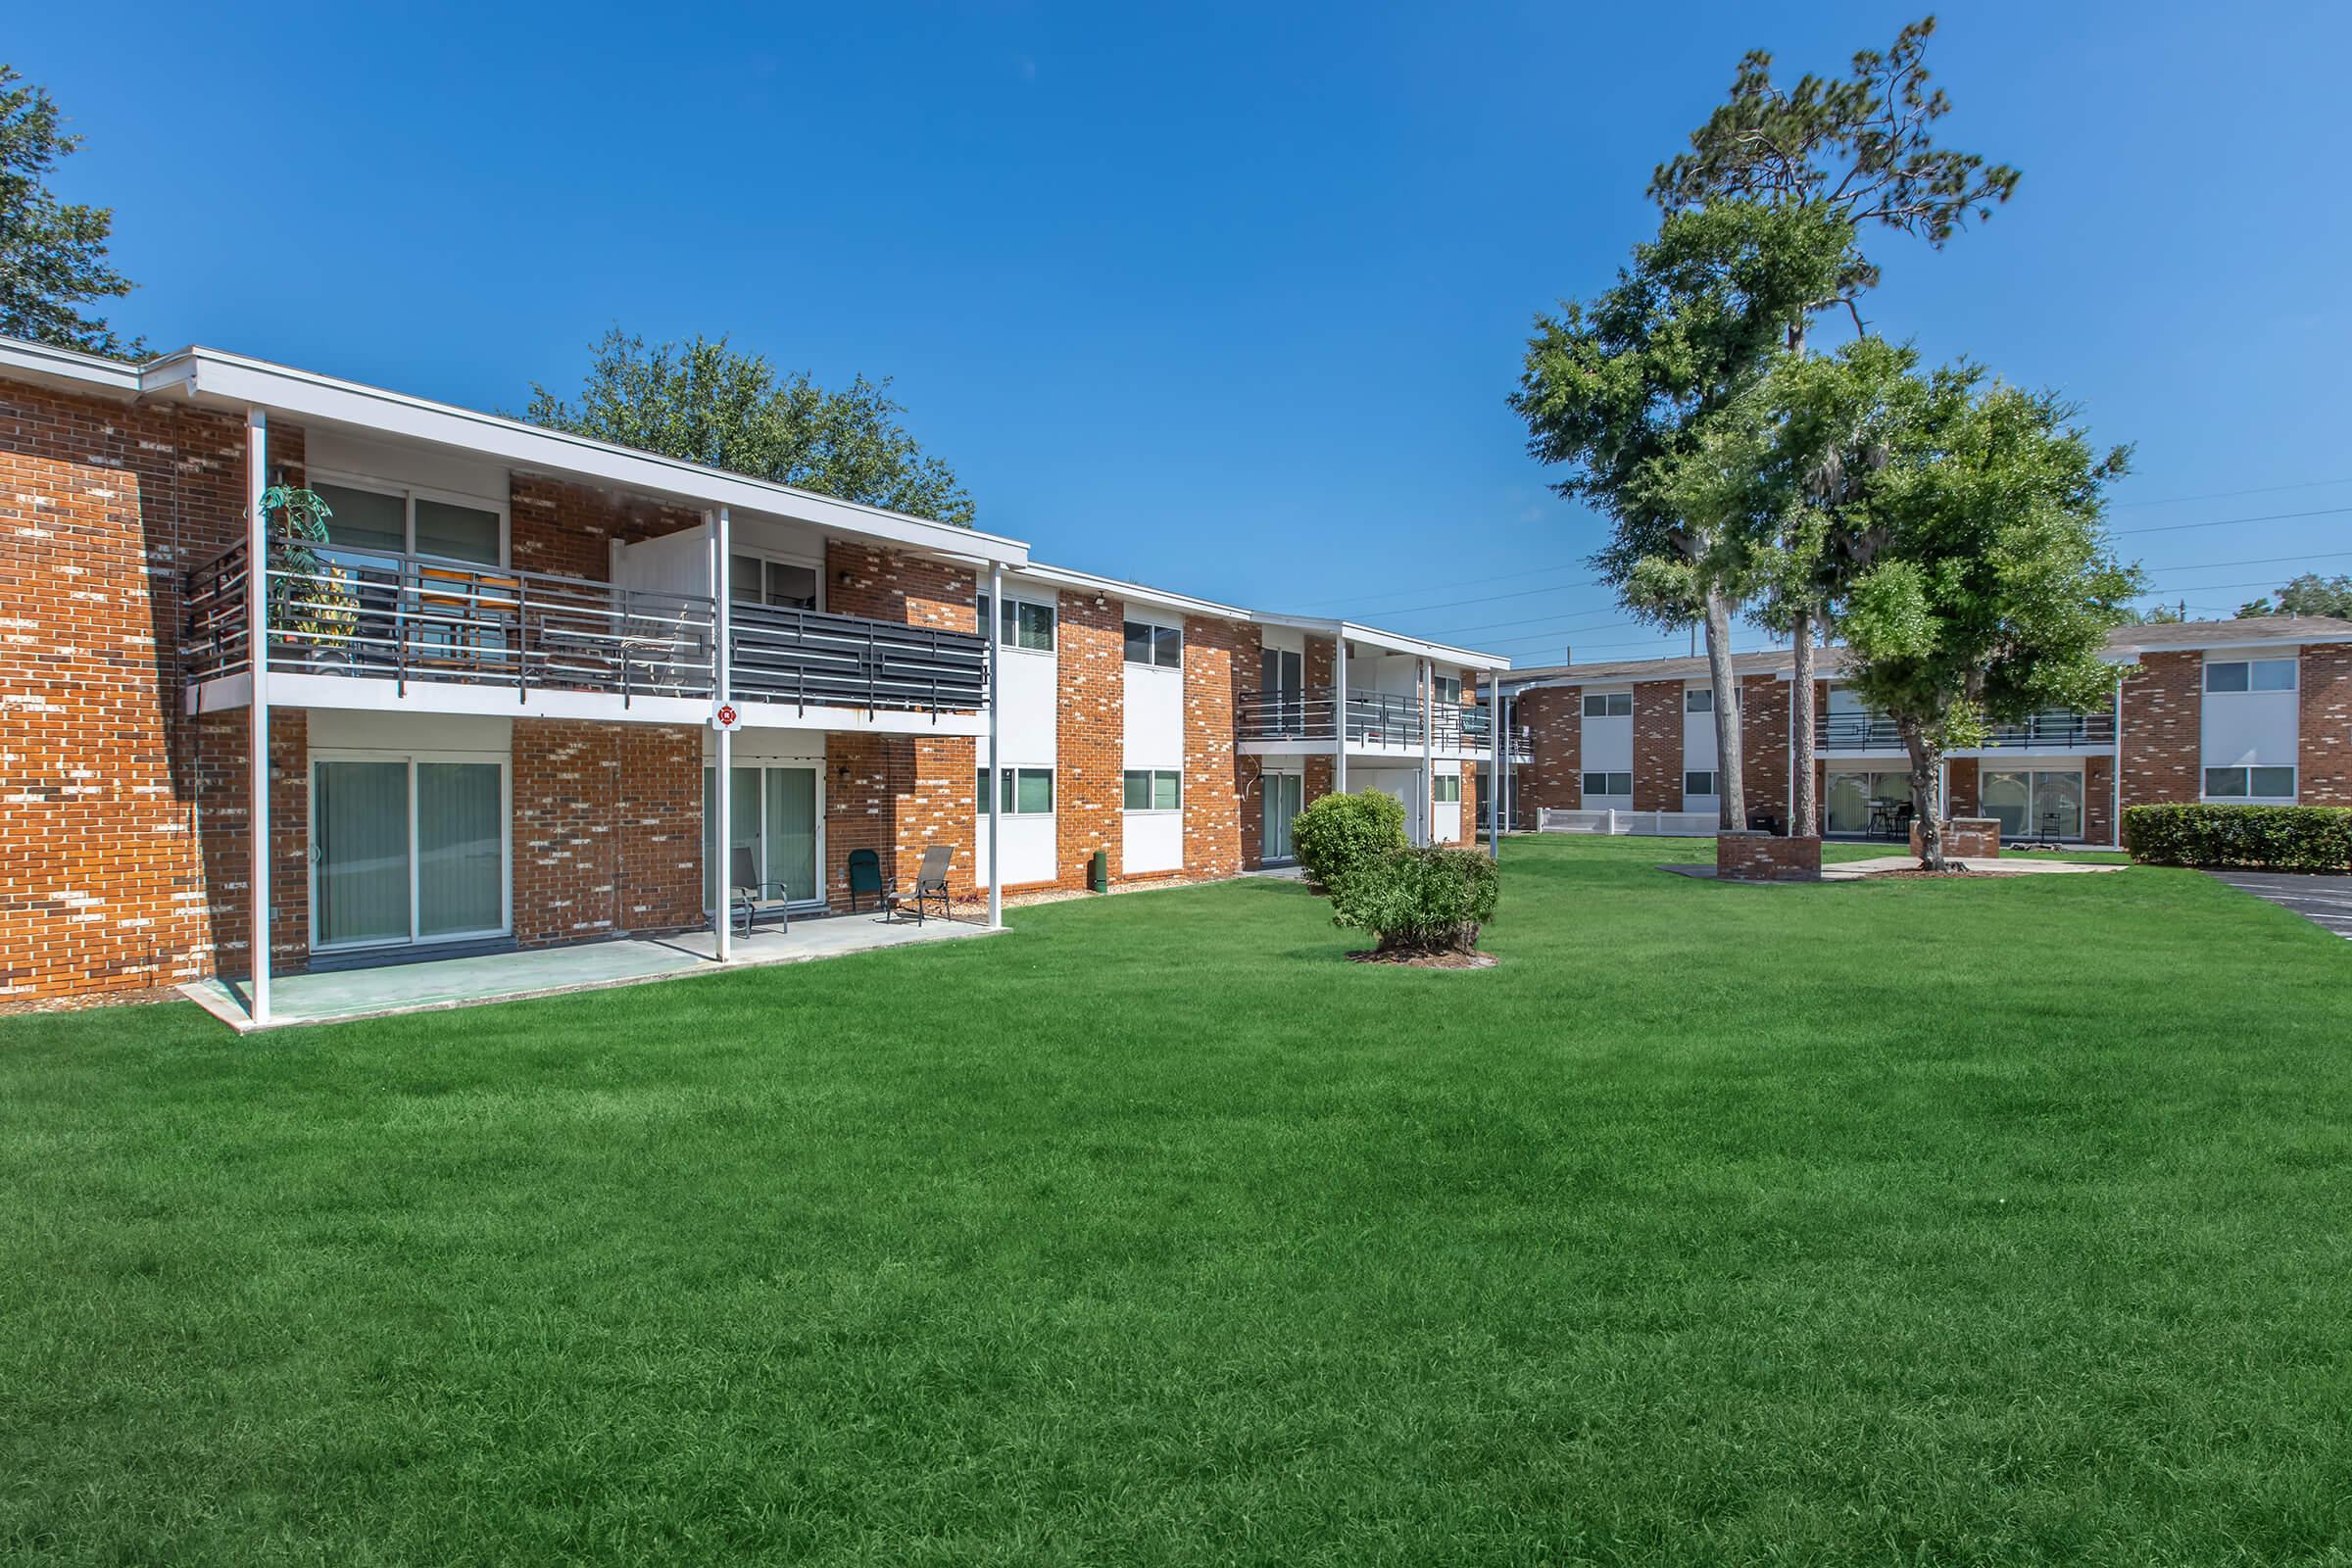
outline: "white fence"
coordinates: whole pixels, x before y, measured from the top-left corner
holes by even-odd
[[[1719,830],[1718,816],[1711,812],[1604,810],[1543,808],[1540,813],[1539,832],[1702,837],[1714,836]]]

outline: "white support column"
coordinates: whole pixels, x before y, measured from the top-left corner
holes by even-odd
[[[2124,681],[2119,670],[2114,686],[2110,779],[2111,793],[2110,839],[2118,848],[2122,846],[2122,813],[2121,782],[2124,722],[2123,709]],[[1980,805],[1982,785],[1980,781]]]
[[[1335,723],[1336,745],[1334,770],[1334,792],[1348,794],[1348,710],[1346,637],[1343,633],[1335,638]]]
[[[1421,822],[1421,842],[1424,848],[1434,845],[1434,791],[1433,737],[1434,715],[1432,666],[1430,660],[1425,656],[1419,662],[1419,704],[1422,740],[1418,815]]]
[[[1502,778],[1508,748],[1503,690],[1498,676],[1490,676],[1488,687],[1491,740],[1492,746],[1489,769],[1483,779],[1489,806],[1491,858],[1499,861],[1499,842],[1502,829]]]
[[[989,708],[988,760],[986,794],[988,816],[989,868],[988,921],[991,929],[1002,927],[1001,794],[1000,765],[1001,692],[1002,565],[992,562],[987,614],[980,630],[987,640]]]
[[[270,708],[269,704],[268,526],[262,500],[269,483],[267,411],[250,407],[247,416],[247,614],[250,678],[249,732],[249,861],[251,990],[248,1006],[250,1020],[257,1025],[270,1022],[271,935]]]
[[[714,792],[716,823],[710,837],[716,858],[715,876],[714,950],[718,962],[731,960],[731,807],[732,732],[724,726],[717,728]],[[710,519],[710,582],[714,605],[713,635],[713,710],[731,699],[731,619],[729,604],[730,511],[722,506]]]

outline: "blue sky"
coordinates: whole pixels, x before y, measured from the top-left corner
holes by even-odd
[[[481,408],[519,408],[533,379],[568,386],[609,324],[658,337],[723,332],[825,382],[890,374],[918,437],[957,467],[989,527],[1032,540],[1040,558],[1253,605],[1345,614],[1541,661],[1683,648],[1627,624],[1583,565],[1599,524],[1549,492],[1505,403],[1534,311],[1598,289],[1655,219],[1641,195],[1649,172],[1716,103],[1742,49],[1769,46],[1788,77],[1886,43],[1912,8],[1881,5],[1582,7],[1090,6],[641,8],[583,3],[534,12],[499,7],[116,7],[104,49],[74,7],[31,7],[9,27],[9,58],[58,96],[88,144],[60,173],[66,195],[118,208],[116,261],[144,285],[116,318],[162,347],[197,341]],[[2341,435],[2352,319],[2342,289],[2352,211],[2333,184],[2351,147],[2338,81],[2352,9],[2119,4],[1948,10],[1930,61],[1958,106],[1942,134],[2025,171],[2017,199],[1940,254],[1885,241],[1873,327],[2078,398],[2096,436],[2137,448],[2112,521],[2164,595],[2221,614],[2300,566],[2352,571],[2352,455]]]

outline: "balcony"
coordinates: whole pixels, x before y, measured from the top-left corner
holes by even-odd
[[[2059,711],[2034,714],[2025,721],[1990,726],[1981,747],[1968,750],[2004,750],[2053,752],[2111,747],[2115,737],[2113,712],[2078,713]],[[1902,751],[1903,743],[1893,719],[1872,714],[1840,714],[1821,716],[1815,724],[1815,748],[1822,752]]]
[[[473,696],[509,692],[525,707],[544,694],[617,698],[623,710],[657,699],[664,721],[706,711],[715,693],[715,601],[710,596],[662,592],[419,556],[272,540],[267,587],[270,625],[266,652],[271,673],[383,682],[402,697],[417,686]],[[979,635],[818,612],[732,605],[730,699],[742,704],[930,713],[978,711],[986,705],[987,644]],[[182,660],[190,688],[236,679],[252,669],[246,548],[241,544],[187,574]]]
[[[1420,752],[1426,726],[1430,749],[1438,754],[1492,753],[1492,714],[1446,703],[1435,707],[1425,727],[1421,699],[1410,695],[1349,690],[1346,704],[1347,743],[1350,750]],[[1236,739],[1242,742],[1336,742],[1340,706],[1335,688],[1307,688],[1292,691],[1244,691],[1236,697]],[[1532,754],[1525,730],[1513,736],[1513,757],[1526,760]]]

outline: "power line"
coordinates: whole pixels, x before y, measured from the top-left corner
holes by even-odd
[[[2118,534],[2134,534],[2158,531],[2175,531],[2278,520],[2284,520],[2342,514],[2352,512],[2352,506],[2300,512],[2258,515],[2254,516],[2111,530]]]
[[[2117,503],[2118,509],[2157,506],[2220,499],[2228,499],[2249,495],[2276,493],[2352,483],[2352,479],[2330,479],[2244,489],[2188,496],[2143,500]]]

